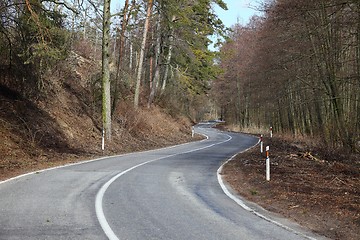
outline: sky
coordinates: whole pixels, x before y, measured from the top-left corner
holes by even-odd
[[[249,22],[250,18],[254,15],[261,14],[255,9],[259,4],[263,0],[222,0],[227,4],[228,10],[224,10],[216,5],[214,8],[215,12],[222,21],[226,27],[230,27],[237,23],[245,25]],[[122,4],[122,1],[113,1],[111,7],[114,12],[119,9]],[[210,46],[210,50],[214,50],[214,46]],[[216,37],[214,36],[211,40],[215,41]]]
[[[224,23],[226,27],[230,27],[237,23],[243,24],[244,25],[248,23],[250,19],[253,15],[259,14],[259,12],[255,10],[256,6],[258,6],[260,1],[258,0],[222,0],[227,4],[228,10],[226,11],[217,6],[214,9],[216,13],[223,22]]]
[[[215,7],[215,11],[220,18],[222,20],[226,27],[230,27],[236,23],[238,22],[245,25],[254,14],[259,13],[255,10],[251,8],[253,8],[258,5],[261,0],[223,0],[227,5],[229,10],[225,11],[219,7]],[[119,1],[113,0],[111,6],[112,12],[116,12],[123,4],[123,1]]]
[[[259,15],[260,13],[255,10],[261,1],[259,0],[222,0],[227,4],[228,10],[224,10],[216,5],[214,8],[216,15],[221,19],[225,26],[229,28],[238,23],[245,25],[248,23],[253,15]],[[209,47],[210,50],[214,51],[218,50],[212,43]],[[217,38],[215,35],[209,38],[215,43]]]

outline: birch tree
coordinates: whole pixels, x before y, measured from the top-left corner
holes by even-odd
[[[161,59],[161,55],[160,57],[161,51],[161,15],[159,12],[156,27],[156,34],[155,53],[155,73],[151,84],[150,93],[148,101],[148,108],[150,108],[152,104],[155,97],[156,92],[158,88],[160,80],[160,75]],[[151,73],[150,76],[151,78]]]

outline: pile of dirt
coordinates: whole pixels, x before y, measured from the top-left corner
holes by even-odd
[[[265,138],[264,145],[270,147],[271,179],[268,183],[265,178],[265,153],[260,154],[260,147],[256,146],[248,151],[240,154],[226,165],[223,172],[227,181],[241,195],[249,200],[257,203],[269,211],[279,213],[324,236],[334,239],[359,239],[360,233],[360,154],[342,154],[333,152],[329,155],[329,149],[311,146],[304,142],[277,137],[273,138]]]
[[[93,90],[90,74],[90,69],[96,69],[96,62],[89,60],[76,54],[65,63],[60,64],[53,70],[51,75],[47,80],[47,91],[35,99],[26,97],[0,81],[0,180],[31,171],[96,157],[150,149],[191,141],[191,120],[184,118],[173,119],[161,109],[157,107],[135,110],[130,101],[121,100],[113,118],[113,133],[112,142],[105,142],[105,151],[101,150],[102,139],[101,106],[101,99],[97,100]]]

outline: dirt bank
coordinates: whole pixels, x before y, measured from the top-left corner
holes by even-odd
[[[271,179],[268,183],[265,178],[265,153],[261,154],[259,146],[239,155],[225,166],[223,172],[226,179],[239,194],[249,200],[257,203],[266,209],[283,215],[320,234],[333,239],[359,239],[360,235],[360,159],[359,154],[355,155],[332,153],[322,148],[310,147],[304,142],[276,137],[276,138],[265,138],[265,146],[270,145]]]

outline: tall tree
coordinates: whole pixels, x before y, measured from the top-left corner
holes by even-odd
[[[232,89],[224,89],[224,84],[215,84],[215,87],[222,88],[229,99],[227,114],[240,111],[244,119],[249,118],[254,122],[260,122],[263,127],[271,125],[279,131],[290,132],[296,135],[310,135],[321,138],[325,144],[354,150],[360,138],[358,120],[358,99],[360,88],[358,42],[359,22],[358,3],[353,1],[326,0],[314,1],[278,0],[269,2],[265,7],[266,11],[263,17],[254,26],[250,26],[256,34],[252,41],[246,40],[247,33],[230,36],[231,40],[226,42],[222,48],[221,63],[225,71],[219,80],[229,82],[232,86],[236,86],[238,99],[242,106],[231,105],[234,98]],[[245,49],[255,44],[250,52],[247,56]],[[219,101],[223,104],[224,95],[218,95]],[[229,55],[232,51],[236,56],[229,61]],[[240,121],[239,125],[245,128],[246,122]],[[235,26],[234,33],[243,27]],[[240,71],[240,75],[234,77],[233,73]],[[241,56],[241,61],[234,60]],[[235,46],[242,46],[238,50]]]
[[[60,10],[50,3],[54,1],[25,0],[17,1],[11,0],[1,1],[0,8],[0,15],[1,19],[0,24],[0,49],[3,54],[0,58],[0,65],[6,65],[15,77],[13,79],[10,87],[12,87],[25,95],[34,95],[46,93],[48,87],[52,83],[45,78],[57,61],[65,59],[69,51],[68,36],[64,24],[65,16],[61,14]],[[4,57],[8,58],[5,61]]]
[[[143,64],[146,45],[147,36],[149,28],[149,24],[152,11],[153,0],[148,0],[147,4],[147,12],[144,27],[143,33],[141,46],[140,50],[139,63],[137,72],[136,85],[134,99],[134,107],[137,108],[139,107],[139,103],[140,91],[141,80]]]
[[[103,130],[105,134],[106,139],[110,141],[112,133],[111,132],[111,102],[110,81],[110,69],[109,65],[110,57],[109,51],[110,37],[110,16],[111,18],[110,8],[111,0],[104,0],[103,13],[103,26],[102,49],[102,110]]]
[[[155,73],[153,78],[151,82],[150,93],[148,101],[148,108],[150,108],[152,104],[155,97],[156,92],[158,88],[160,80],[160,74],[161,58],[160,53],[161,55],[161,16],[159,12],[156,25],[156,34],[155,53]],[[150,77],[152,77],[151,75],[150,73]]]
[[[125,0],[123,10],[121,14],[122,16],[121,29],[117,30],[120,32],[119,35],[119,39],[118,43],[119,47],[118,51],[117,66],[116,74],[114,84],[113,104],[112,105],[112,113],[114,113],[117,106],[117,102],[120,97],[119,94],[119,83],[120,73],[124,70],[122,69],[124,66],[123,62],[125,55],[125,37],[126,31],[132,11],[135,6],[135,0],[132,1],[131,6],[130,8],[129,4],[130,6],[129,0]],[[116,43],[115,41],[115,45],[116,47]]]

